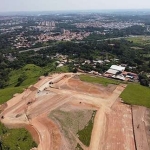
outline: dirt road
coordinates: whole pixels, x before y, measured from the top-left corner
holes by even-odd
[[[91,141],[90,143],[89,150],[103,150],[104,139],[106,124],[106,116],[105,111],[103,107],[102,107],[97,111],[94,121],[94,125],[91,137]]]
[[[146,136],[145,121],[145,116],[146,108],[141,106],[134,106],[132,107],[133,115],[133,121],[134,129],[136,144],[137,150],[149,150],[150,148],[148,144],[147,135]]]

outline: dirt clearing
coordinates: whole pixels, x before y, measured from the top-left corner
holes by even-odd
[[[107,87],[97,84],[93,84],[80,81],[77,77],[78,74],[68,73],[64,73],[60,74],[54,74],[50,77],[43,77],[34,85],[25,90],[22,94],[18,94],[6,103],[3,108],[1,107],[0,121],[10,128],[24,127],[32,133],[33,138],[38,144],[37,150],[73,150],[81,148],[84,150],[135,150],[135,146],[133,124],[132,125],[134,119],[134,126],[136,127],[135,134],[137,136],[136,141],[139,141],[139,147],[143,146],[143,150],[147,150],[147,145],[150,141],[147,142],[145,135],[150,136],[149,131],[150,126],[149,119],[150,117],[148,109],[146,113],[140,113],[133,107],[133,116],[131,106],[122,103],[118,98],[126,86],[122,84],[118,85],[110,85]],[[147,121],[146,124],[146,128],[144,131],[144,126],[142,121],[140,122],[137,121],[140,115],[141,121],[144,114]],[[142,132],[142,140],[140,137]],[[138,129],[138,124],[140,124]],[[96,115],[92,115],[96,113]]]

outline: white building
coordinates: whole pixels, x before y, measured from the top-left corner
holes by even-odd
[[[117,70],[123,72],[125,69],[125,67],[114,65],[113,64],[110,68],[110,69]]]
[[[123,76],[122,73],[125,69],[125,67],[114,65],[112,65],[109,70],[108,69],[105,73],[105,76],[111,77],[116,79],[125,80],[124,74]]]

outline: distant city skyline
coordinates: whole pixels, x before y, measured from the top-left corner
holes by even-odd
[[[124,0],[126,1],[120,0],[90,0],[92,1],[86,0],[45,0],[14,0],[16,1],[8,0],[0,0],[0,12],[4,12],[23,11],[60,11],[76,10],[96,10],[115,9],[150,9],[150,0]]]

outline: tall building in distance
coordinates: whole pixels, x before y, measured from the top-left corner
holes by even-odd
[[[41,26],[54,27],[55,27],[55,22],[53,21],[43,21],[38,24]]]

